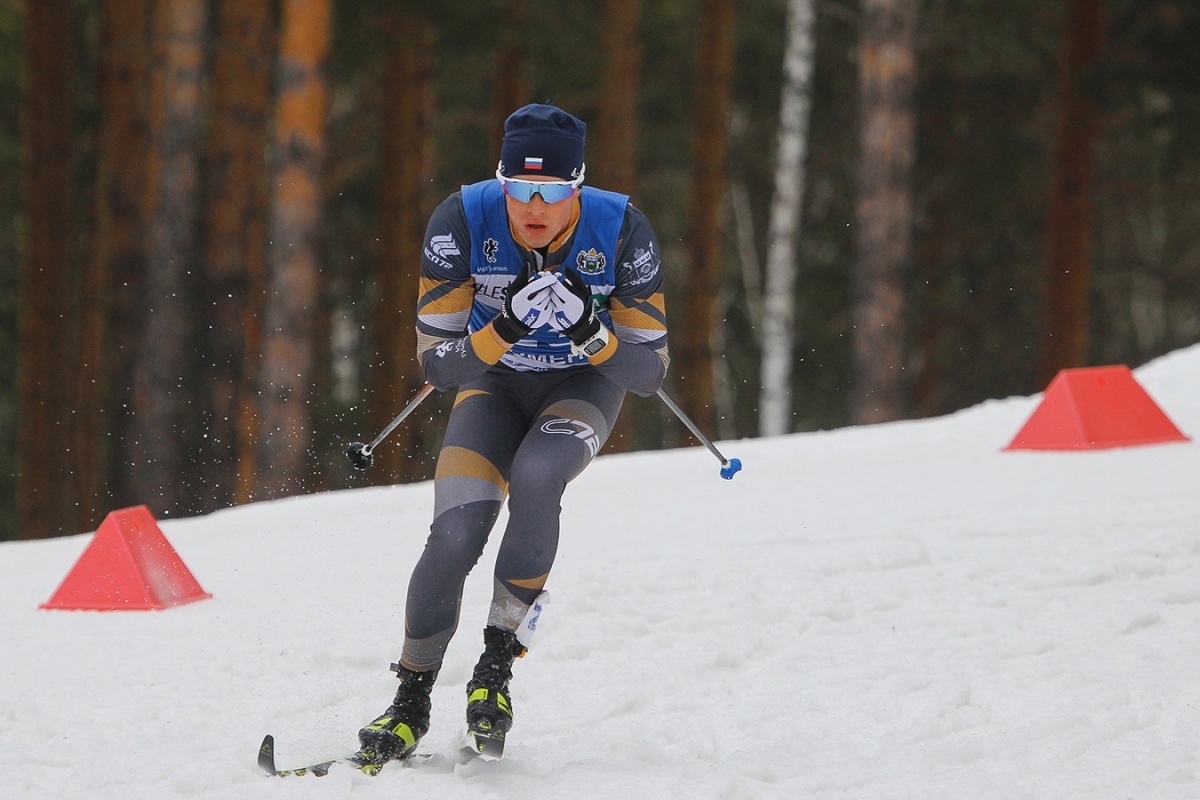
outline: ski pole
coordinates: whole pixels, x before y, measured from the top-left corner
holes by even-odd
[[[681,408],[660,388],[656,393],[677,417],[691,432],[718,460],[722,466],[720,473],[721,477],[730,481],[742,466],[740,459],[726,459],[715,446],[699,429]]]
[[[346,454],[354,467],[360,470],[366,470],[372,465],[373,459],[372,455],[373,451],[434,389],[432,384],[426,383],[411,401],[407,405],[373,441],[365,445],[360,442],[353,442],[347,448]]]

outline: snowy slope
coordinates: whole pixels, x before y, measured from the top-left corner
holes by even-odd
[[[600,458],[567,492],[561,550],[535,648],[514,670],[515,725],[504,762],[459,764],[454,757],[469,672],[479,649],[496,541],[468,583],[463,622],[434,695],[433,728],[421,747],[435,756],[414,767],[392,766],[374,780],[348,771],[324,778],[270,779],[257,772],[253,758],[263,733],[276,733],[280,766],[296,765],[352,747],[356,729],[386,706],[395,687],[387,664],[398,655],[406,580],[423,544],[432,503],[432,485],[357,490],[257,504],[161,526],[212,599],[162,612],[111,613],[39,611],[90,539],[0,544],[0,798],[423,798],[1198,798],[1200,791],[1200,443],[1080,453],[1000,452],[1038,403],[1036,397],[989,402],[950,417],[720,445],[746,465],[733,482],[719,479],[717,463],[701,448]],[[1200,438],[1200,345],[1137,370],[1138,379],[1184,432]]]

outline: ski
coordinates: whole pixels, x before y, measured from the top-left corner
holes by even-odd
[[[382,769],[384,764],[374,762],[370,755],[361,751],[328,759],[324,761],[294,769],[280,770],[276,767],[273,735],[268,734],[264,738],[258,754],[258,766],[269,775],[278,777],[301,776],[310,774],[319,777],[325,776],[333,765],[341,763],[347,764],[370,776],[376,776]]]

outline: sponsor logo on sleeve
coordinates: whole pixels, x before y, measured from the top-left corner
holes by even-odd
[[[457,244],[454,239],[452,234],[444,234],[446,235],[430,237],[430,248],[439,256],[443,258],[447,258],[454,255],[459,255],[460,251]]]
[[[622,263],[621,268],[622,273],[620,282],[627,286],[635,286],[649,282],[658,274],[661,262],[651,243],[648,249],[637,248],[634,253],[634,257],[632,261]]]
[[[444,269],[454,269],[448,257],[460,255],[460,250],[452,234],[431,237],[424,249],[424,256],[432,263]]]
[[[454,356],[460,358],[464,358],[467,354],[467,346],[466,339],[457,339],[444,341],[438,344],[435,348],[434,352],[437,358],[445,358],[449,356]]]

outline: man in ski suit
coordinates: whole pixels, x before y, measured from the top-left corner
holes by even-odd
[[[418,306],[418,356],[428,381],[440,390],[457,389],[435,474],[435,506],[430,536],[408,584],[403,651],[395,670],[401,682],[392,706],[360,731],[361,753],[377,763],[410,755],[429,727],[430,691],[458,622],[464,581],[480,556],[507,495],[510,513],[494,569],[493,596],[484,632],[484,650],[467,688],[468,737],[479,748],[500,748],[513,717],[508,688],[513,660],[525,652],[515,633],[547,581],[559,538],[560,499],[567,483],[580,474],[607,440],[627,390],[646,396],[660,389],[669,361],[659,245],[647,218],[622,195],[584,186],[585,124],[557,107],[533,103],[508,117],[496,177],[464,187],[445,200],[431,215],[425,238]]]

